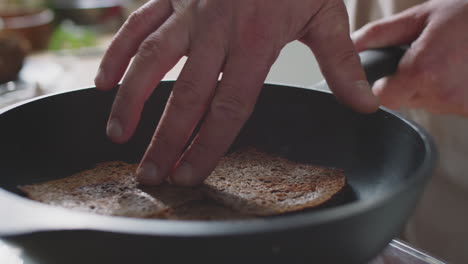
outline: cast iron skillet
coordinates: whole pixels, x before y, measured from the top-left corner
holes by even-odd
[[[60,178],[91,167],[98,162],[112,160],[139,161],[162,112],[173,83],[168,81],[161,83],[147,103],[137,132],[128,143],[121,145],[111,143],[105,136],[105,126],[114,94],[100,92],[91,88],[49,96],[27,102],[3,111],[0,115],[0,196],[0,233],[7,241],[20,245],[26,253],[44,263],[144,263],[200,261],[222,263],[263,259],[260,263],[286,262],[291,263],[363,263],[375,256],[399,233],[415,205],[432,171],[436,157],[436,151],[429,137],[420,127],[383,108],[371,115],[358,114],[339,104],[331,94],[311,89],[265,84],[253,114],[232,147],[252,146],[298,161],[343,168],[348,178],[349,187],[338,204],[319,209],[289,215],[253,220],[217,222],[150,220],[100,216],[51,207],[23,198],[17,191],[16,186]],[[394,71],[399,59],[403,53],[400,48],[367,51],[361,55],[371,82]]]

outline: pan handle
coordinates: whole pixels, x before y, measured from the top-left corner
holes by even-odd
[[[104,227],[107,223],[102,220],[103,216],[89,214],[44,204],[24,198],[0,188],[0,210],[3,214],[0,218],[0,237],[11,236],[40,231],[69,230],[84,229],[93,229],[94,225],[102,222]],[[100,221],[98,217],[102,218]]]
[[[372,49],[361,52],[359,54],[361,61],[361,63],[366,73],[369,83],[372,84],[379,79],[385,76],[395,73],[398,67],[400,60],[405,53],[408,47],[404,46],[396,46],[394,47],[389,47],[376,49]]]

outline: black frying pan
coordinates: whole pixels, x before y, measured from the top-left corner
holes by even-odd
[[[297,263],[363,263],[377,254],[400,232],[416,203],[432,171],[436,157],[434,146],[426,133],[414,124],[385,109],[369,115],[358,114],[339,104],[331,94],[309,89],[266,84],[250,119],[233,145],[232,149],[249,145],[298,161],[343,168],[348,178],[349,187],[340,201],[327,207],[295,214],[261,219],[221,222],[150,220],[100,216],[51,207],[21,197],[15,186],[59,178],[91,167],[98,162],[112,160],[139,161],[150,139],[174,82],[162,82],[147,103],[137,132],[128,143],[121,145],[110,143],[105,134],[105,127],[114,94],[100,92],[94,89],[86,89],[49,96],[18,105],[0,113],[0,188],[0,208],[2,215],[0,222],[0,234],[8,241],[19,245],[32,257],[46,263],[139,263],[212,262],[221,263],[262,259],[260,263],[276,262]],[[403,52],[399,48],[361,53],[370,80],[393,72]]]

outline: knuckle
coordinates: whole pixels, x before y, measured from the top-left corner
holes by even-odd
[[[335,68],[340,65],[348,65],[352,64],[353,66],[360,67],[359,62],[360,64],[360,61],[358,55],[355,51],[356,50],[348,49],[344,49],[346,50],[342,50],[335,54],[330,58],[330,60],[323,62],[325,67]]]
[[[215,22],[221,20],[219,19],[224,20],[230,13],[232,9],[229,5],[231,4],[230,1],[200,1],[199,4],[198,8],[201,10],[205,10],[207,11],[202,14],[210,21]]]
[[[347,10],[342,1],[326,1],[321,8],[309,26],[312,27],[308,30],[312,30],[314,35],[318,37],[315,39],[332,38],[340,34],[349,34],[349,28],[348,15]]]
[[[273,51],[276,47],[273,44],[277,42],[273,33],[270,32],[262,26],[252,26],[245,30],[244,36],[241,38],[242,42],[239,46],[242,52],[249,56],[253,55],[260,58],[263,58],[270,55],[272,48],[268,48],[274,46]]]
[[[260,48],[260,47],[264,49],[265,45],[271,42],[274,38],[272,33],[268,29],[261,25],[257,26],[252,26],[247,29],[246,36],[246,44],[254,48]]]
[[[349,31],[349,19],[347,10],[345,4],[341,1],[329,1],[330,5],[328,9],[328,13],[331,21],[332,20],[336,23],[343,25],[343,24],[348,26],[347,28],[346,26],[346,32],[348,32]]]
[[[199,91],[196,83],[187,79],[177,79],[177,86],[173,89],[172,94],[172,100],[170,100],[171,107],[183,110],[192,110],[198,106],[203,103],[203,99],[204,99],[202,95]]]
[[[170,1],[172,8],[176,14],[183,14],[185,10],[186,10],[196,1],[184,0],[170,0]]]
[[[229,56],[249,59],[250,63],[257,64],[261,67],[272,65],[278,57],[282,47],[281,43],[276,39],[267,33],[257,33],[249,33],[249,36],[240,38],[242,41],[235,47],[229,51]],[[256,58],[253,61],[252,58]]]
[[[126,21],[125,26],[129,31],[137,30],[151,23],[149,14],[145,11],[148,9],[144,6],[139,9],[130,14],[130,15]]]
[[[121,46],[123,45],[120,45],[122,36],[122,32],[119,32],[112,40],[107,48],[104,58],[108,59],[105,61],[108,63],[112,63],[112,61],[113,60],[109,59],[117,54],[121,53],[122,48]],[[123,36],[124,38],[126,37],[124,36]]]
[[[219,118],[221,118],[229,122],[240,123],[246,120],[252,111],[252,107],[247,104],[240,98],[236,96],[230,95],[222,95],[224,96],[219,96],[213,100],[210,111],[212,112],[212,114]]]
[[[246,23],[240,26],[240,30],[238,40],[236,47],[243,55],[250,56],[254,56],[258,58],[266,58],[272,55],[272,51],[280,50],[282,46],[283,39],[280,33],[277,29],[270,26],[267,20],[259,18],[252,18],[250,23]]]
[[[163,42],[156,36],[152,35],[143,41],[138,49],[137,56],[134,58],[139,61],[156,61],[161,59],[161,54],[164,50],[163,46]]]

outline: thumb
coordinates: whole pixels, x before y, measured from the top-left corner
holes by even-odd
[[[428,12],[427,4],[423,4],[411,8],[396,15],[391,16],[368,24],[353,33],[352,36],[353,41],[358,52],[369,49],[408,44],[416,40],[424,28]]]

